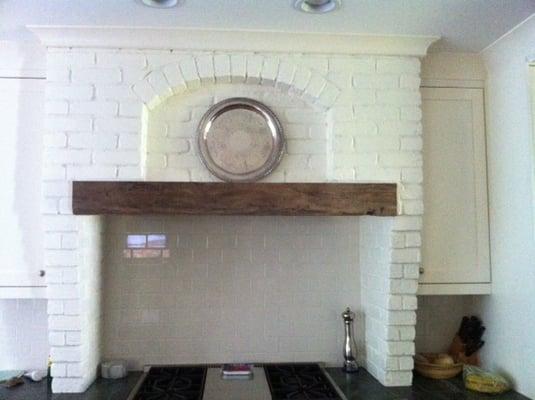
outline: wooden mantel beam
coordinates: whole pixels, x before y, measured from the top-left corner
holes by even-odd
[[[112,182],[74,181],[73,186],[73,211],[75,215],[133,215],[154,214],[177,215],[286,215],[323,216],[362,215],[393,216],[397,215],[397,184],[321,183],[210,183],[188,182]]]

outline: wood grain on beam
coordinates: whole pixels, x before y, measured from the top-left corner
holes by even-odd
[[[392,216],[397,215],[397,184],[306,183],[208,183],[186,182],[73,182],[73,211],[75,215],[109,215],[118,214],[131,215],[154,214],[179,215],[307,215],[311,216],[362,215]]]

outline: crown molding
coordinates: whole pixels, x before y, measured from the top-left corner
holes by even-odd
[[[116,26],[52,26],[30,25],[28,27],[46,47],[86,47],[109,48],[166,49],[198,50],[288,52],[331,54],[362,54],[412,56],[422,57],[426,55],[428,46],[440,38],[433,36],[406,36],[384,35],[351,34],[299,33],[276,31],[199,29],[189,28],[127,27]]]

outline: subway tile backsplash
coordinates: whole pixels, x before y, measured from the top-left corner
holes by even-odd
[[[133,369],[149,363],[228,362],[233,361],[300,361],[321,360],[330,363],[341,363],[343,328],[340,314],[344,307],[360,308],[360,287],[358,245],[359,220],[355,217],[251,217],[177,216],[173,217],[114,217],[107,220],[107,248],[104,271],[104,358],[126,358]],[[144,258],[124,258],[124,251],[128,243],[128,235],[150,235],[165,235],[170,257]]]

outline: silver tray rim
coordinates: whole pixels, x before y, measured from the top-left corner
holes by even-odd
[[[242,97],[235,97],[223,100],[210,107],[200,120],[197,130],[197,140],[199,155],[202,162],[207,169],[216,177],[224,181],[233,182],[247,182],[260,180],[273,172],[279,164],[284,154],[286,142],[283,131],[282,125],[276,115],[268,106],[254,99]],[[253,110],[262,116],[270,128],[273,141],[273,146],[270,154],[266,162],[260,167],[251,172],[240,174],[234,174],[220,167],[212,158],[208,150],[206,135],[209,133],[209,128],[211,124],[217,117],[226,112],[235,109],[242,109]]]

